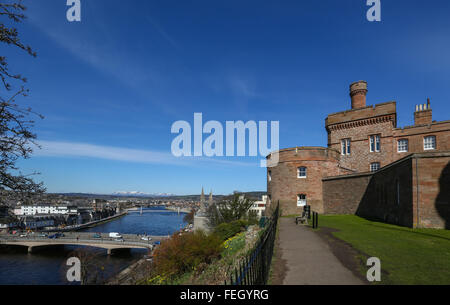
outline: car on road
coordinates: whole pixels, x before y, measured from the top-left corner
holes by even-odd
[[[152,238],[148,236],[145,236],[141,237],[141,240],[147,241],[151,241],[152,239]]]
[[[112,238],[122,238],[122,237],[119,233],[115,232],[111,232],[110,234],[109,232],[109,237]]]
[[[102,236],[100,234],[96,233],[93,235],[93,238],[98,239],[102,238]]]
[[[48,238],[51,239],[55,239],[66,236],[62,233],[54,233],[56,234],[49,235]]]
[[[23,238],[29,236],[26,234],[20,234],[21,235],[19,237]]]
[[[48,234],[44,233],[42,233],[37,236],[39,237],[48,237]]]

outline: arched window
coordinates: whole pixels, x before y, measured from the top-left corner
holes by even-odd
[[[297,170],[297,177],[300,178],[306,178],[307,176],[307,168],[305,167],[298,167]]]
[[[298,194],[297,197],[297,206],[302,207],[306,205],[307,203],[306,195],[304,194]]]

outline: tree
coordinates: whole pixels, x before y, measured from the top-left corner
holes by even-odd
[[[242,219],[247,220],[253,220],[255,215],[250,210],[254,202],[254,201],[238,193],[234,193],[233,195],[218,203],[209,207],[208,210],[208,222],[211,227],[215,227],[223,222],[228,223],[233,221]]]
[[[69,253],[68,257],[77,257],[80,261],[80,275],[81,285],[96,285],[103,284],[107,281],[107,277],[108,273],[112,273],[112,271],[106,272],[104,257],[97,251],[90,249],[86,247],[80,247]],[[61,268],[62,274],[61,274],[64,279],[66,278],[67,267],[64,262],[63,268]]]
[[[5,56],[0,56],[0,79],[5,91],[0,94],[0,191],[3,195],[8,194],[25,201],[34,195],[38,194],[42,194],[45,190],[42,183],[35,183],[31,177],[34,173],[27,175],[22,174],[16,165],[16,161],[20,158],[29,158],[32,152],[32,146],[35,145],[39,147],[35,141],[37,135],[30,130],[34,126],[34,122],[29,116],[36,116],[41,119],[44,117],[34,112],[31,108],[24,107],[19,105],[16,100],[20,97],[27,97],[29,90],[22,85],[28,81],[22,75],[11,72]],[[15,1],[11,3],[0,3],[0,42],[20,49],[32,56],[36,58],[36,53],[28,46],[22,43],[17,30],[14,25],[23,21],[26,17],[24,14],[26,7],[19,2]],[[13,94],[13,83],[17,82],[21,84],[19,89]]]
[[[183,217],[183,221],[189,224],[192,224],[194,221],[194,216],[195,212],[193,208],[192,210]]]

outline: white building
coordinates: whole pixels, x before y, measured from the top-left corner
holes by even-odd
[[[267,195],[263,195],[261,201],[255,201],[253,205],[250,209],[250,211],[256,211],[258,217],[262,217],[265,210],[267,202]]]
[[[24,216],[45,215],[64,215],[75,214],[79,213],[77,207],[69,206],[50,206],[36,205],[34,206],[24,206],[16,207],[14,210],[14,215],[19,216]]]

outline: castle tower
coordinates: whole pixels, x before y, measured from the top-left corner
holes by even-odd
[[[365,81],[358,81],[356,82],[355,82],[350,85],[350,89],[351,105],[352,109],[362,108],[366,107],[366,96],[368,91],[367,88],[367,82]]]
[[[340,166],[356,172],[366,172],[379,169],[393,161],[393,146],[392,144],[393,130],[396,126],[397,115],[396,112],[396,102],[394,101],[373,105],[375,106],[366,106],[367,81],[358,81],[350,84],[350,89],[351,105],[352,109],[330,114],[326,117],[325,125],[328,135],[328,147],[336,150],[341,153],[340,160]]]
[[[211,206],[213,202],[213,198],[212,191],[211,189],[209,196],[209,198],[208,202],[209,206]]]

